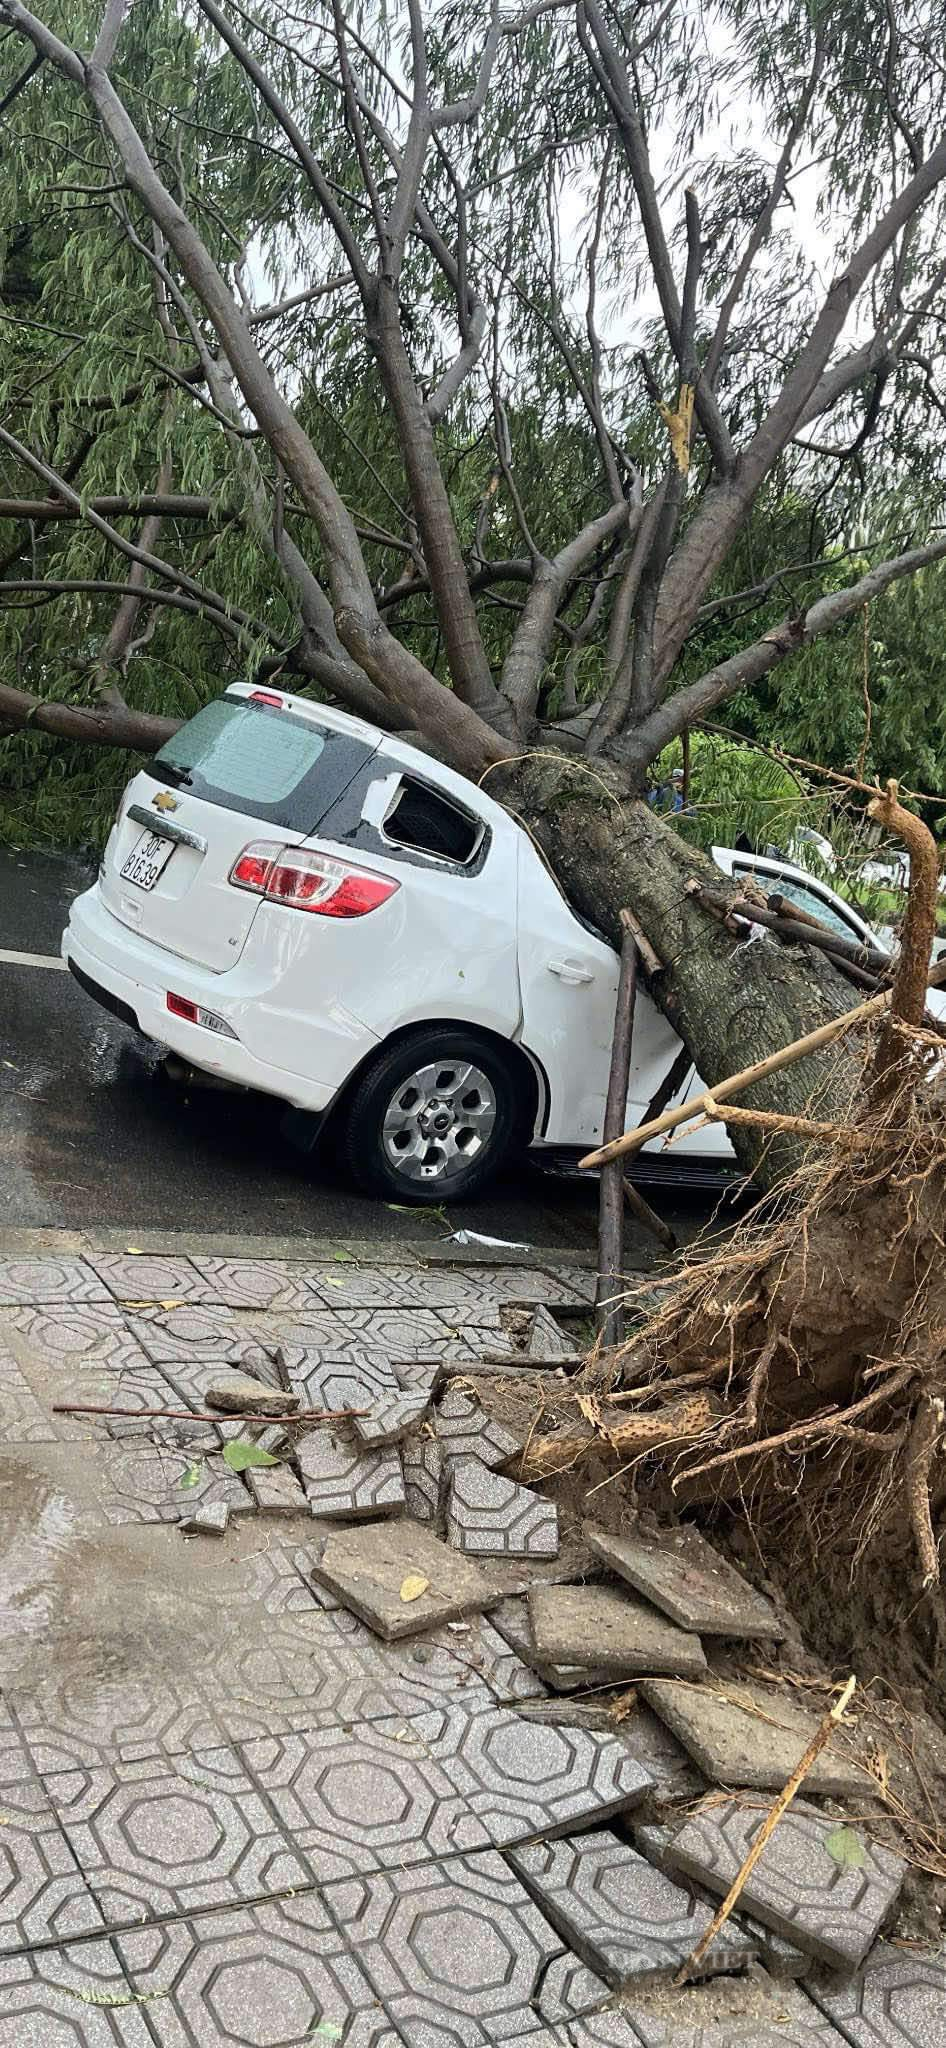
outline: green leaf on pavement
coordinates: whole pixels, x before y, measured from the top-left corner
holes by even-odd
[[[856,1869],[861,1868],[865,1861],[865,1851],[863,1841],[854,1829],[840,1825],[824,1838],[824,1847],[836,1863],[842,1867]]]
[[[226,1443],[223,1452],[224,1463],[235,1473],[239,1473],[251,1467],[275,1466],[280,1462],[278,1458],[257,1445],[241,1439],[237,1439]]]
[[[189,1465],[178,1483],[181,1489],[192,1489],[200,1484],[203,1474],[203,1461],[199,1460]]]

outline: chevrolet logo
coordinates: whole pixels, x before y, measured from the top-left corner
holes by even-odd
[[[153,798],[153,807],[161,812],[175,811],[179,807],[176,799],[168,792],[162,791]]]

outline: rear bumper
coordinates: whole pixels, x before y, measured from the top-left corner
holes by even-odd
[[[245,1040],[267,1041],[267,1014],[273,1018],[272,1039],[283,1036],[284,1017],[275,998],[279,986],[262,991],[249,985],[250,977],[236,969],[225,977],[189,963],[124,928],[104,906],[95,887],[74,900],[61,946],[63,958],[85,992],[117,1016],[173,1050],[193,1066],[244,1087],[271,1094],[299,1108],[317,1112],[327,1110],[350,1073],[378,1041],[370,1031],[333,1005],[331,1016],[321,1017],[316,1009],[305,1019],[304,1048],[307,1072],[274,1064]],[[172,1014],[165,1003],[169,990],[218,1014],[237,1034],[235,1038],[224,1037]]]

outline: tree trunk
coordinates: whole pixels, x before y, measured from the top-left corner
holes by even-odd
[[[666,969],[652,985],[653,996],[682,1037],[703,1079],[711,1086],[851,1007],[851,987],[826,959],[761,938],[737,939],[693,900],[685,885],[692,876],[720,894],[720,871],[642,802],[623,795],[616,780],[601,766],[537,756],[512,772],[501,771],[486,784],[494,794],[504,793],[541,845],[571,903],[621,950],[620,909],[630,905]],[[829,1120],[845,1117],[862,1086],[864,1042],[843,1040],[753,1086],[741,1100],[746,1107]],[[743,1125],[732,1137],[739,1161],[767,1188],[797,1168],[804,1154],[804,1142],[783,1133],[773,1138]]]

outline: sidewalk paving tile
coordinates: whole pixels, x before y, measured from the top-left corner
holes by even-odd
[[[837,1968],[857,1968],[898,1897],[906,1866],[887,1850],[828,1815],[797,1802],[783,1818],[742,1888],[743,1909],[821,1960]],[[732,1801],[694,1814],[668,1847],[668,1863],[724,1897],[765,1819],[763,1811]]]
[[[426,1299],[422,1289],[423,1274],[418,1268],[363,1265],[351,1260],[340,1260],[329,1265],[304,1267],[310,1306],[314,1298],[328,1309],[390,1308],[401,1309],[441,1306],[439,1302]]]
[[[232,1473],[217,1454],[204,1454],[198,1447],[192,1450],[125,1442],[106,1445],[102,1451],[101,1496],[103,1510],[110,1523],[142,1522],[175,1523],[198,1506],[224,1500],[234,1514],[254,1512],[253,1500],[237,1474]]]
[[[399,1393],[398,1384],[387,1361],[368,1351],[357,1339],[345,1349],[328,1346],[323,1349],[287,1343],[279,1347],[279,1360],[288,1377],[293,1392],[299,1394],[301,1407],[336,1411],[348,1408],[365,1408]]]
[[[405,1490],[400,1456],[396,1446],[371,1451],[356,1443],[346,1442],[327,1429],[314,1429],[298,1441],[296,1458],[311,1515],[337,1519],[396,1513],[405,1507]]]
[[[125,1321],[129,1332],[154,1363],[163,1368],[184,1361],[203,1359],[218,1367],[227,1365],[238,1366],[245,1370],[257,1370],[262,1378],[267,1363],[259,1330],[241,1321],[232,1309],[212,1304],[171,1310],[150,1309],[135,1313],[125,1310]]]
[[[591,1521],[584,1523],[583,1533],[593,1551],[610,1569],[683,1629],[725,1637],[782,1639],[785,1632],[770,1601],[752,1587],[710,1544],[695,1527],[686,1526],[652,1535],[638,1528],[617,1536]]]
[[[706,1661],[699,1636],[679,1628],[657,1610],[622,1587],[588,1584],[580,1586],[562,1585],[536,1585],[529,1591],[529,1614],[536,1651],[543,1662],[565,1665],[579,1664],[610,1672],[617,1678],[662,1672],[686,1677],[706,1671]]]
[[[272,1313],[294,1313],[310,1307],[312,1298],[306,1277],[307,1269],[302,1261],[294,1262],[272,1259],[253,1259],[194,1256],[192,1263],[206,1284],[206,1299],[235,1310],[255,1310]]]
[[[609,1831],[595,1832],[509,1848],[506,1857],[552,1925],[586,1962],[617,1988],[673,1973],[686,1961],[711,1921],[712,1912]],[[732,1927],[723,1929],[703,1959],[699,1974],[706,1976],[747,1967],[757,1953],[752,1939]]]
[[[492,1616],[495,1626],[525,1663],[556,1691],[566,1693],[573,1691],[612,1685],[616,1682],[613,1672],[599,1668],[551,1663],[541,1658],[536,1651],[530,1624],[528,1602],[525,1597],[507,1597],[495,1609]]]
[[[131,1360],[142,1361],[142,1351],[129,1330],[120,1309],[112,1302],[81,1303],[73,1305],[57,1304],[14,1308],[3,1311],[3,1318],[9,1330],[21,1337],[22,1345],[8,1339],[9,1348],[16,1353],[23,1351],[22,1367],[30,1377],[30,1363],[33,1359],[42,1371],[61,1367],[108,1366],[117,1368]]]
[[[444,1493],[446,1470],[444,1449],[436,1435],[425,1427],[406,1442],[401,1451],[407,1513],[418,1521],[435,1523],[439,1521]]]
[[[230,1904],[308,1884],[307,1869],[232,1748],[214,1750],[53,1775],[44,1780],[48,1797],[74,1857],[109,1928],[185,1914],[196,1909]]]
[[[385,1673],[385,1684],[398,1711],[417,1713],[427,1706],[468,1700],[476,1693],[485,1693],[499,1706],[544,1697],[544,1687],[536,1675],[515,1654],[485,1616],[474,1616],[400,1643],[377,1645]]]
[[[269,1467],[249,1468],[246,1473],[246,1484],[260,1513],[265,1515],[292,1516],[305,1515],[308,1510],[307,1498],[295,1475],[286,1463]]]
[[[395,1712],[400,1702],[389,1695],[386,1670],[375,1637],[353,1616],[344,1611],[325,1613],[316,1609],[285,1615],[267,1629],[264,1640],[235,1645],[202,1680],[209,1708],[226,1742],[245,1742],[259,1737],[375,1719]]]
[[[559,1551],[558,1513],[554,1503],[484,1465],[478,1456],[464,1456],[451,1461],[446,1508],[447,1539],[458,1549],[473,1557],[556,1558]]]
[[[424,1730],[432,1754],[438,1759],[498,1847],[588,1826],[637,1803],[652,1787],[652,1778],[635,1760],[619,1737],[541,1723],[489,1702],[432,1710]]]
[[[642,1696],[684,1746],[705,1776],[722,1785],[749,1789],[780,1791],[815,1733],[819,1718],[773,1690],[728,1680],[717,1692],[711,1677],[705,1686],[646,1678],[641,1685]],[[862,1795],[870,1790],[873,1782],[855,1763],[829,1745],[806,1775],[806,1789],[813,1794],[844,1797]]]
[[[12,2048],[154,2048],[154,2040],[143,2014],[156,2008],[135,2004],[111,1942],[102,1938],[0,1959],[0,2038]]]
[[[134,1992],[149,2001],[143,2006],[156,2048],[283,2048],[296,2043],[319,2048],[380,2048],[391,2041],[390,2026],[356,1956],[340,1937],[319,1895],[309,1892],[277,1901],[219,1911],[192,1919],[181,1918],[114,1936],[114,1947]]]
[[[477,1566],[451,1550],[423,1525],[405,1516],[394,1522],[388,1520],[333,1532],[313,1570],[314,1580],[336,1592],[349,1608],[387,1641],[420,1633],[427,1628],[487,1608],[493,1597],[489,1582]],[[402,1587],[411,1577],[426,1580],[424,1589],[408,1600],[402,1597]]]
[[[71,1303],[108,1300],[110,1294],[103,1281],[88,1262],[80,1258],[43,1257],[0,1257],[0,1304],[39,1305],[45,1303]]]
[[[409,1391],[399,1389],[394,1393],[381,1395],[371,1406],[367,1414],[353,1418],[353,1428],[356,1436],[365,1446],[376,1447],[399,1442],[417,1429],[427,1413],[430,1403],[430,1394],[422,1389]]]
[[[858,1976],[839,1983],[837,1979],[816,1978],[805,1987],[850,2048],[946,2048],[946,1956],[910,1954],[884,1943],[878,1943]]]
[[[429,1866],[344,1881],[326,1887],[325,1900],[346,1941],[353,1947],[392,2020],[410,2043],[490,2043],[515,2039],[540,2029],[543,2021],[537,2007],[548,1966],[562,1954],[560,1941],[499,1855],[488,1850]],[[560,2000],[572,1990],[579,2000],[599,1995],[585,1971],[558,1971],[553,1987]]]
[[[428,1748],[419,1723],[398,1715],[371,1721],[258,1740],[242,1745],[241,1758],[278,1819],[283,1832],[306,1858],[312,1878],[320,1885],[346,1877],[436,1861],[460,1852],[490,1847],[487,1835]]]
[[[56,1640],[48,1639],[50,1675],[35,1691],[10,1688],[6,1696],[34,1769],[43,1777],[80,1768],[91,1771],[115,1762],[161,1755],[170,1758],[188,1749],[215,1744],[219,1733],[206,1699],[190,1676],[182,1673],[173,1677],[158,1667],[128,1675],[66,1678],[57,1669]]]
[[[58,1440],[57,1421],[38,1401],[30,1385],[12,1355],[0,1344],[0,1444],[54,1442]]]
[[[522,1436],[488,1415],[476,1395],[451,1387],[442,1396],[437,1407],[435,1419],[436,1432],[445,1456],[449,1459],[474,1456],[487,1467],[496,1467],[522,1448]]]
[[[103,1918],[83,1879],[82,1872],[59,1825],[48,1792],[37,1775],[19,1775],[15,1782],[0,1782],[0,1953],[99,1931],[103,1925]]]
[[[450,1314],[429,1310],[388,1308],[374,1309],[321,1308],[316,1302],[312,1312],[291,1321],[282,1334],[281,1342],[322,1352],[340,1359],[364,1353],[381,1361],[422,1358],[434,1355],[468,1360],[471,1354]]]
[[[113,1298],[121,1304],[158,1304],[172,1300],[176,1303],[201,1303],[214,1299],[203,1276],[189,1257],[170,1257],[145,1253],[137,1254],[106,1253],[89,1255],[88,1263]]]

